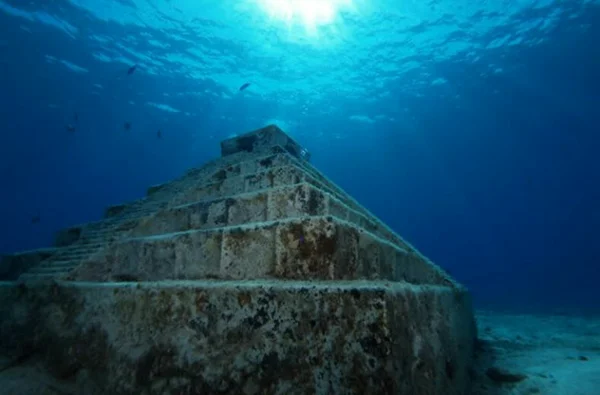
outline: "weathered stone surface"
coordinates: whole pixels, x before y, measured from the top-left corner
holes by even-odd
[[[339,219],[346,220],[377,235],[407,250],[414,250],[409,245],[384,226],[347,206],[336,197],[316,187],[312,183],[302,182],[279,187],[262,189],[257,192],[244,193],[210,200],[203,200],[193,203],[184,204],[159,211],[155,214],[138,221],[130,236],[145,236],[158,234],[236,225],[308,216],[320,216],[329,215]]]
[[[225,140],[221,144],[221,149],[222,157],[243,151],[246,152],[259,152],[274,146],[279,146],[283,148],[290,154],[298,159],[309,160],[310,156],[307,150],[303,148],[296,142],[275,125],[270,125],[266,127],[240,136]]]
[[[90,393],[85,391],[85,388],[78,389],[75,383],[67,381],[62,381],[51,376],[43,367],[43,365],[39,359],[33,358],[32,359],[13,365],[4,369],[0,369],[0,383],[2,395],[58,395],[81,394]]]
[[[37,266],[46,259],[56,253],[56,249],[50,248],[42,249],[13,254],[4,255],[0,255],[0,281],[5,281],[16,280],[23,273],[32,268]]]
[[[65,378],[83,375],[106,394],[209,394],[218,393],[241,394],[463,394],[468,386],[468,371],[475,327],[470,326],[470,302],[465,290],[374,282],[233,282],[171,282],[140,284],[81,285],[64,283],[53,287],[33,287],[14,292],[19,295],[13,307],[26,303],[34,308],[18,322],[24,327],[46,327],[46,331],[29,339],[31,348],[46,348],[44,356],[55,378]]]
[[[57,248],[46,259],[36,258],[35,264],[19,277],[19,282],[0,283],[0,361],[42,360],[52,378],[81,394],[441,394],[468,394],[474,337],[473,317],[467,291],[307,162],[309,153],[277,128],[272,126],[222,142],[222,157],[190,171],[179,178],[150,188],[143,199],[110,207],[104,220],[63,231]]]
[[[147,189],[147,196],[152,195],[164,189],[167,186],[164,184],[159,184],[151,186]]]
[[[221,277],[220,267],[221,261],[222,231],[214,232],[184,232],[162,236],[146,238],[132,239],[112,245],[106,251],[83,263],[68,275],[70,279],[82,281],[154,281],[162,279],[193,279],[216,278]]]
[[[105,217],[108,218],[121,214],[127,207],[127,205],[123,204],[117,204],[119,205],[115,205],[108,207],[105,211]]]
[[[133,238],[107,247],[104,254],[99,254],[81,265],[69,275],[69,279],[83,281],[154,281],[164,279],[269,279],[274,278],[300,280],[383,280],[404,282],[416,284],[434,284],[452,287],[457,286],[443,271],[414,252],[402,249],[346,222],[327,216],[312,216],[294,219],[259,223],[251,225],[172,233],[156,236]]]
[[[80,239],[82,232],[81,227],[72,227],[67,229],[59,231],[56,236],[54,245],[57,247],[65,247],[70,245],[76,242]]]

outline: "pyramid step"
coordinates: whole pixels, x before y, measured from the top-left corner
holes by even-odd
[[[41,267],[39,266],[31,269],[26,273],[33,274],[65,274],[69,272],[78,266],[79,265],[70,265],[72,266],[54,267]]]
[[[103,243],[95,242],[93,243],[83,243],[77,246],[81,250],[86,250],[97,249],[102,247],[107,243]]]
[[[122,217],[123,220],[134,219],[136,219],[150,214],[157,209],[160,208],[160,204],[152,207],[146,207],[143,209],[137,210],[133,212],[127,214],[126,216]]]
[[[105,244],[106,243],[92,242],[86,242],[84,241],[79,243],[65,248],[61,250],[61,252],[65,252],[70,251],[68,252],[76,251],[87,250],[91,248],[95,248],[104,246]]]
[[[78,265],[82,260],[53,260],[49,261],[46,261],[39,265],[38,267],[48,268],[52,267],[53,268],[69,267]]]
[[[78,262],[84,260],[85,260],[96,254],[97,250],[96,252],[94,252],[78,255],[66,255],[58,256],[53,259],[48,260],[48,262],[65,262],[74,261]]]
[[[181,205],[208,199],[224,198],[233,195],[264,191],[271,189],[289,186],[304,182],[309,183],[320,189],[333,195],[337,198],[357,211],[364,211],[364,209],[320,181],[308,173],[298,165],[281,160],[276,162],[278,166],[264,167],[258,171],[233,175],[217,182],[211,182],[189,187],[181,194],[172,199],[171,205]]]
[[[87,233],[81,238],[84,240],[90,240],[98,238],[102,238],[115,233],[118,232],[125,232],[123,231],[118,230],[118,226],[109,226],[111,227],[107,227],[104,229],[95,231]]]
[[[81,239],[80,244],[99,244],[104,242],[111,234],[112,233],[108,233],[105,235],[101,236],[87,237]]]
[[[135,278],[143,278],[149,281],[164,279],[254,279],[275,278],[283,280],[376,280],[446,286],[455,286],[445,273],[419,255],[406,250],[365,230],[359,230],[355,225],[331,216],[305,216],[300,218],[258,222],[236,226],[219,227],[134,238],[110,246],[103,254],[95,259],[82,263],[84,269],[76,280],[87,281],[110,281],[111,275],[106,272],[106,267],[118,262],[118,270]],[[138,264],[144,262],[143,271]]]
[[[76,259],[80,259],[84,258],[101,250],[101,248],[90,248],[88,249],[80,250],[76,251],[72,251],[60,253],[52,257],[51,260],[63,260]]]
[[[214,199],[206,199],[196,202],[176,206],[158,212],[150,219],[131,231],[131,236],[145,236],[184,231],[208,229],[224,226],[233,226],[268,221],[272,221],[311,216],[333,216],[349,222],[405,249],[410,249],[406,243],[384,227],[373,218],[369,218],[347,206],[335,196],[307,182],[303,182],[286,186]]]
[[[82,237],[89,237],[100,236],[105,234],[115,228],[117,225],[110,223],[112,224],[107,224],[103,227],[102,228],[86,230],[83,234]]]
[[[92,249],[88,249],[69,252],[65,252],[61,254],[56,255],[54,258],[59,259],[80,259],[90,255],[100,250],[100,248],[96,248]]]
[[[122,216],[119,219],[121,220],[118,222],[122,222],[127,221],[127,220],[136,218],[143,214],[142,212],[138,211],[134,211]]]
[[[114,226],[119,226],[124,222],[141,218],[141,217],[149,215],[155,211],[167,205],[173,193],[169,193],[169,195],[164,197],[164,199],[154,200],[142,200],[126,205],[119,205],[113,206],[107,209],[107,213],[112,211],[115,214],[109,214],[109,216],[101,221],[97,222],[87,229],[88,232],[96,232],[105,230]],[[113,211],[117,210],[118,212]]]
[[[61,273],[31,273],[27,272],[22,274],[19,278],[19,281],[35,282],[36,281],[50,281],[56,278]]]
[[[59,261],[80,260],[85,259],[96,253],[102,249],[98,248],[96,249],[88,249],[76,252],[65,252],[54,256],[46,261]]]
[[[84,237],[80,240],[80,244],[97,244],[104,243],[108,239],[121,236],[127,233],[127,231],[112,229],[113,230],[108,230],[104,233],[100,234],[88,235]]]

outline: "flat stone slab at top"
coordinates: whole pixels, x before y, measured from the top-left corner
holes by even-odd
[[[222,156],[226,156],[240,152],[259,152],[267,148],[275,146],[280,146],[296,158],[309,161],[310,157],[308,151],[286,134],[276,125],[269,125],[269,126],[228,139],[221,142],[221,150]]]

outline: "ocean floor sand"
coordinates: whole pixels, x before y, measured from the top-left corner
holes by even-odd
[[[479,346],[474,395],[501,394],[520,395],[531,394],[554,395],[600,395],[600,316],[593,316],[512,314],[478,311]],[[492,367],[496,367],[507,372],[525,377],[508,377],[514,379],[523,378],[516,383],[496,382],[488,377],[487,371]],[[494,370],[489,373],[495,377]]]

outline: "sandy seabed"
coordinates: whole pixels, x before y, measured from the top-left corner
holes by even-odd
[[[478,311],[477,316],[479,336],[478,355],[476,366],[476,378],[473,395],[520,395],[531,394],[554,395],[600,395],[600,316],[550,315],[518,314],[500,313],[488,311]],[[490,368],[495,368],[520,377],[518,382],[504,382],[500,380],[493,381],[487,373]]]

